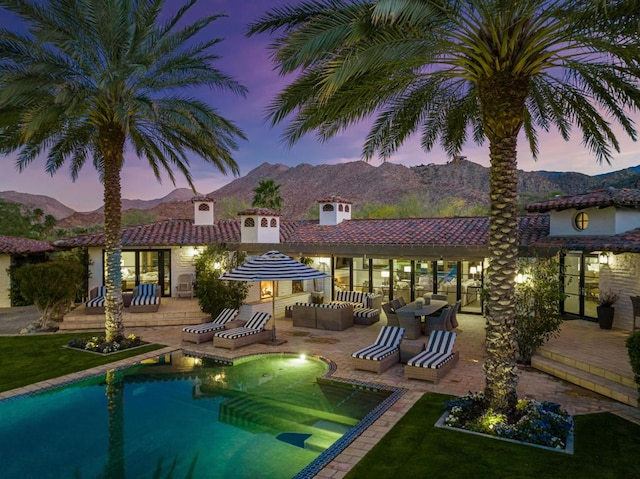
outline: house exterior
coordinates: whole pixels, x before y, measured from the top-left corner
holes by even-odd
[[[11,279],[9,271],[11,266],[19,265],[27,261],[32,261],[43,257],[49,252],[55,249],[49,242],[41,241],[25,238],[20,238],[0,235],[0,308],[7,308],[12,306],[11,301]]]
[[[206,197],[193,198],[196,220],[171,220],[124,228],[122,238],[123,291],[131,291],[136,284],[151,282],[160,284],[164,296],[175,296],[174,283],[180,274],[194,272],[193,259],[208,243],[219,243],[231,250],[242,250],[253,256],[274,249],[296,258],[311,257],[313,266],[330,274],[331,278],[318,283],[280,282],[276,294],[277,313],[281,313],[285,305],[308,299],[312,290],[322,291],[326,300],[333,298],[338,290],[370,291],[381,294],[385,301],[400,296],[409,301],[428,292],[446,294],[450,302],[462,300],[462,312],[482,313],[480,293],[487,264],[489,221],[487,217],[412,218],[402,219],[351,219],[352,203],[341,197],[331,196],[319,199],[320,221],[286,221],[278,212],[261,208],[243,210],[235,220],[215,220],[213,212],[214,200]],[[566,271],[563,279],[567,296],[563,308],[566,315],[595,320],[597,300],[600,291],[610,289],[620,294],[614,327],[632,330],[632,309],[628,296],[640,294],[640,190],[622,189],[605,189],[579,195],[563,196],[526,206],[528,213],[520,217],[518,232],[521,256],[557,256]],[[58,247],[88,247],[93,266],[89,288],[104,283],[104,238],[101,232],[56,241]],[[257,308],[269,306],[271,297],[266,285],[251,285],[247,302]]]

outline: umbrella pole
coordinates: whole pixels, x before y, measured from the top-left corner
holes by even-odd
[[[272,327],[271,342],[275,344],[276,338],[276,333],[275,322],[276,318],[275,311],[275,280],[272,280]]]

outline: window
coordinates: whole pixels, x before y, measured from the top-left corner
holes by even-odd
[[[349,212],[349,206],[347,205],[345,205],[345,210],[343,211],[348,212]]]
[[[334,208],[332,204],[325,204],[323,207],[323,211],[330,212],[334,211]]]
[[[589,218],[587,213],[581,212],[575,216],[574,221],[574,225],[576,229],[582,231],[587,229],[589,222]]]
[[[261,227],[268,227],[268,222],[267,218],[262,218],[261,221]]]
[[[277,222],[275,218],[272,218],[270,223],[270,227],[275,227],[277,226]]]
[[[343,206],[341,203],[338,208],[338,211],[342,212],[343,210]]]
[[[255,227],[255,222],[253,218],[247,218],[246,220],[245,218],[244,226],[247,227]]]
[[[208,211],[210,210],[209,205],[205,203],[201,203],[198,207],[198,210],[201,211]]]

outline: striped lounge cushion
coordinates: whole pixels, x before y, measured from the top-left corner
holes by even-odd
[[[445,353],[450,353],[452,352],[456,337],[457,336],[455,332],[447,331],[442,331],[434,331],[430,334],[428,342],[426,348],[427,351],[435,351]]]
[[[370,318],[375,317],[379,315],[379,309],[365,308],[357,307],[359,308],[355,308],[353,313],[354,317],[361,318]]]
[[[265,326],[271,317],[271,313],[261,312],[255,312],[244,326],[244,328],[248,329],[252,329],[258,332],[264,329]]]
[[[103,296],[98,296],[94,298],[89,300],[85,303],[86,308],[87,307],[104,307],[105,305],[105,297]]]
[[[405,333],[405,329],[400,327],[388,326],[383,326],[381,329],[375,342],[375,344],[382,344],[384,345],[398,347]]]
[[[224,308],[213,321],[193,326],[188,326],[183,328],[183,332],[194,333],[204,333],[218,330],[224,328],[226,323],[233,320],[238,313],[238,309],[228,308]]]
[[[352,291],[338,291],[336,294],[336,300],[339,301],[351,303],[357,303],[364,307],[368,303],[369,293],[360,292]]]
[[[261,330],[244,327],[239,327],[231,329],[217,332],[214,336],[229,339],[235,339],[259,333]]]
[[[132,298],[131,305],[146,305],[159,304],[160,300],[157,296],[157,284],[142,284],[137,287],[137,295]]]
[[[379,361],[393,354],[400,349],[397,347],[373,344],[353,353],[352,352],[352,357],[356,358],[373,360],[375,361]]]
[[[455,356],[451,353],[446,353],[442,352],[426,350],[410,359],[407,363],[410,366],[436,369],[440,368]]]

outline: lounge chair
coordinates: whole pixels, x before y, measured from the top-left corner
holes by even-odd
[[[105,314],[105,304],[106,286],[99,286],[91,289],[90,294],[89,300],[85,302],[85,314]]]
[[[453,352],[453,348],[457,333],[449,331],[434,331],[429,337],[426,349],[409,360],[404,370],[405,379],[419,379],[436,383],[459,361],[459,351]]]
[[[352,362],[354,369],[361,369],[380,373],[386,370],[394,364],[399,362],[400,358],[399,346],[404,335],[405,329],[398,327],[382,326],[375,343],[372,344],[352,353]]]
[[[197,325],[184,327],[182,330],[182,340],[185,341],[194,342],[198,344],[212,339],[215,332],[225,328],[225,325],[229,322],[234,320],[238,313],[238,309],[228,308],[224,308],[213,321]]]
[[[213,340],[214,347],[220,347],[232,350],[239,347],[258,342],[267,341],[271,338],[272,331],[265,329],[266,324],[271,318],[271,314],[264,312],[255,312],[244,326],[216,332],[214,333]]]
[[[154,312],[158,311],[160,304],[160,290],[157,284],[140,284],[134,288],[133,294],[129,310],[130,313],[139,312]]]

